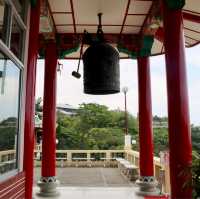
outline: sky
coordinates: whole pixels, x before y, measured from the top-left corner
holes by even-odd
[[[0,78],[0,122],[3,120],[8,118],[9,117],[18,117],[18,106],[19,100],[18,96],[19,88],[19,84],[20,70],[16,67],[14,67],[14,65],[12,61],[1,59],[0,62],[0,71],[3,71],[4,64],[6,67],[6,76],[4,84],[3,82],[3,78]]]
[[[57,74],[57,103],[65,104],[69,104],[76,107],[82,103],[96,103],[108,106],[110,110],[111,109],[118,109],[124,110],[124,96],[123,91],[117,94],[100,96],[94,95],[88,95],[83,93],[83,74],[82,70],[83,68],[82,63],[80,67],[80,72],[82,76],[80,79],[76,79],[71,75],[72,71],[76,70],[78,61],[74,60],[59,60],[63,65],[62,72]],[[192,48],[186,49],[187,76],[188,82],[188,86],[191,124],[200,125],[200,56],[200,45],[197,46]],[[163,116],[167,116],[167,105],[166,82],[165,59],[163,55],[150,58],[151,70],[151,79],[152,101],[152,111],[153,115]],[[136,116],[138,112],[138,103],[137,64],[136,60],[130,60],[120,60],[120,84],[121,90],[124,86],[128,86],[127,101],[127,108],[130,113]],[[37,70],[36,97],[43,97],[44,63],[43,61],[39,60]]]

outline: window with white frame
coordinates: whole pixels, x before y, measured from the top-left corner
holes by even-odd
[[[13,171],[17,171],[18,167],[18,162],[19,158],[18,151],[18,142],[21,132],[20,123],[21,125],[21,108],[21,93],[23,74],[24,52],[24,46],[26,31],[25,18],[26,14],[25,10],[27,1],[25,0],[0,0],[0,181],[2,176],[7,175]]]

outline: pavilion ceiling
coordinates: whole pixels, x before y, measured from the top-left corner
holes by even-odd
[[[70,50],[63,58],[79,58],[79,50],[76,44],[80,41],[83,31],[86,30],[90,33],[96,33],[98,24],[98,20],[97,15],[99,12],[103,13],[102,21],[103,29],[106,39],[115,46],[120,43],[127,49],[130,51],[137,51],[143,44],[144,36],[149,35],[154,37],[153,43],[151,49],[151,55],[155,55],[164,53],[163,40],[163,26],[161,12],[160,13],[161,7],[159,0],[150,1],[152,0],[55,0],[48,0],[47,4],[44,3],[42,7],[43,11],[40,13],[45,13],[46,6],[49,11],[48,23],[44,20],[40,22],[41,42],[41,47],[45,38],[59,38],[60,44],[60,48],[63,50]],[[186,0],[186,3],[183,9],[185,40],[185,47],[192,47],[200,42],[200,6],[199,0]],[[127,58],[131,55],[123,52],[120,53],[121,58]],[[50,24],[51,28],[48,28],[48,24]],[[84,49],[88,48],[85,44]]]

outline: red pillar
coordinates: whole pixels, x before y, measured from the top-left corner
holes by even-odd
[[[55,169],[56,137],[56,79],[57,71],[56,73],[57,63],[57,55],[56,44],[52,42],[47,44],[45,58],[45,72],[44,89],[43,110],[43,124],[42,145],[42,177],[55,177]]]
[[[136,182],[140,189],[139,192],[140,195],[158,195],[159,193],[158,189],[157,188],[158,183],[155,178],[154,175],[153,152],[153,147],[152,124],[152,114],[151,93],[151,89],[150,70],[149,57],[138,57],[137,62],[138,60],[138,81],[139,101],[138,99],[139,105],[139,128],[140,162],[140,177]]]
[[[150,177],[154,176],[153,157],[153,148],[152,127],[152,113],[151,94],[151,90],[150,71],[149,58],[147,57],[140,57],[136,60],[138,60],[138,79],[139,101],[139,131],[140,153],[140,176],[143,177]]]
[[[36,69],[38,50],[38,38],[39,28],[40,6],[40,1],[38,0],[36,6],[31,8],[30,24],[29,37],[29,42],[28,57],[27,68],[26,87],[26,91],[25,112],[25,117],[24,138],[24,157],[23,168],[25,172],[26,177],[25,186],[25,198],[30,199],[32,198],[33,175],[33,166],[34,157],[33,159],[34,151],[34,126],[35,104],[35,89],[36,73]]]
[[[186,71],[185,54],[183,32],[183,25],[182,10],[170,10],[164,3],[163,7],[164,33],[164,41],[166,62],[167,84],[168,99],[169,137],[170,159],[170,168],[171,190],[172,198],[175,199],[181,198],[184,199],[188,199],[192,198],[191,194],[192,190],[183,188],[185,182],[191,178],[191,174],[185,176],[181,174],[184,170],[187,171],[188,166],[191,166],[192,158],[192,153],[189,116],[188,97]]]

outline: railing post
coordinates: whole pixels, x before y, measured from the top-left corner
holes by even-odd
[[[90,152],[87,152],[87,161],[90,161],[91,156]]]
[[[72,153],[68,151],[67,154],[67,161],[71,162],[72,160]]]
[[[109,151],[107,152],[106,153],[106,159],[109,160],[111,159],[111,152]]]
[[[133,164],[136,165],[136,161],[134,153],[133,156]]]

